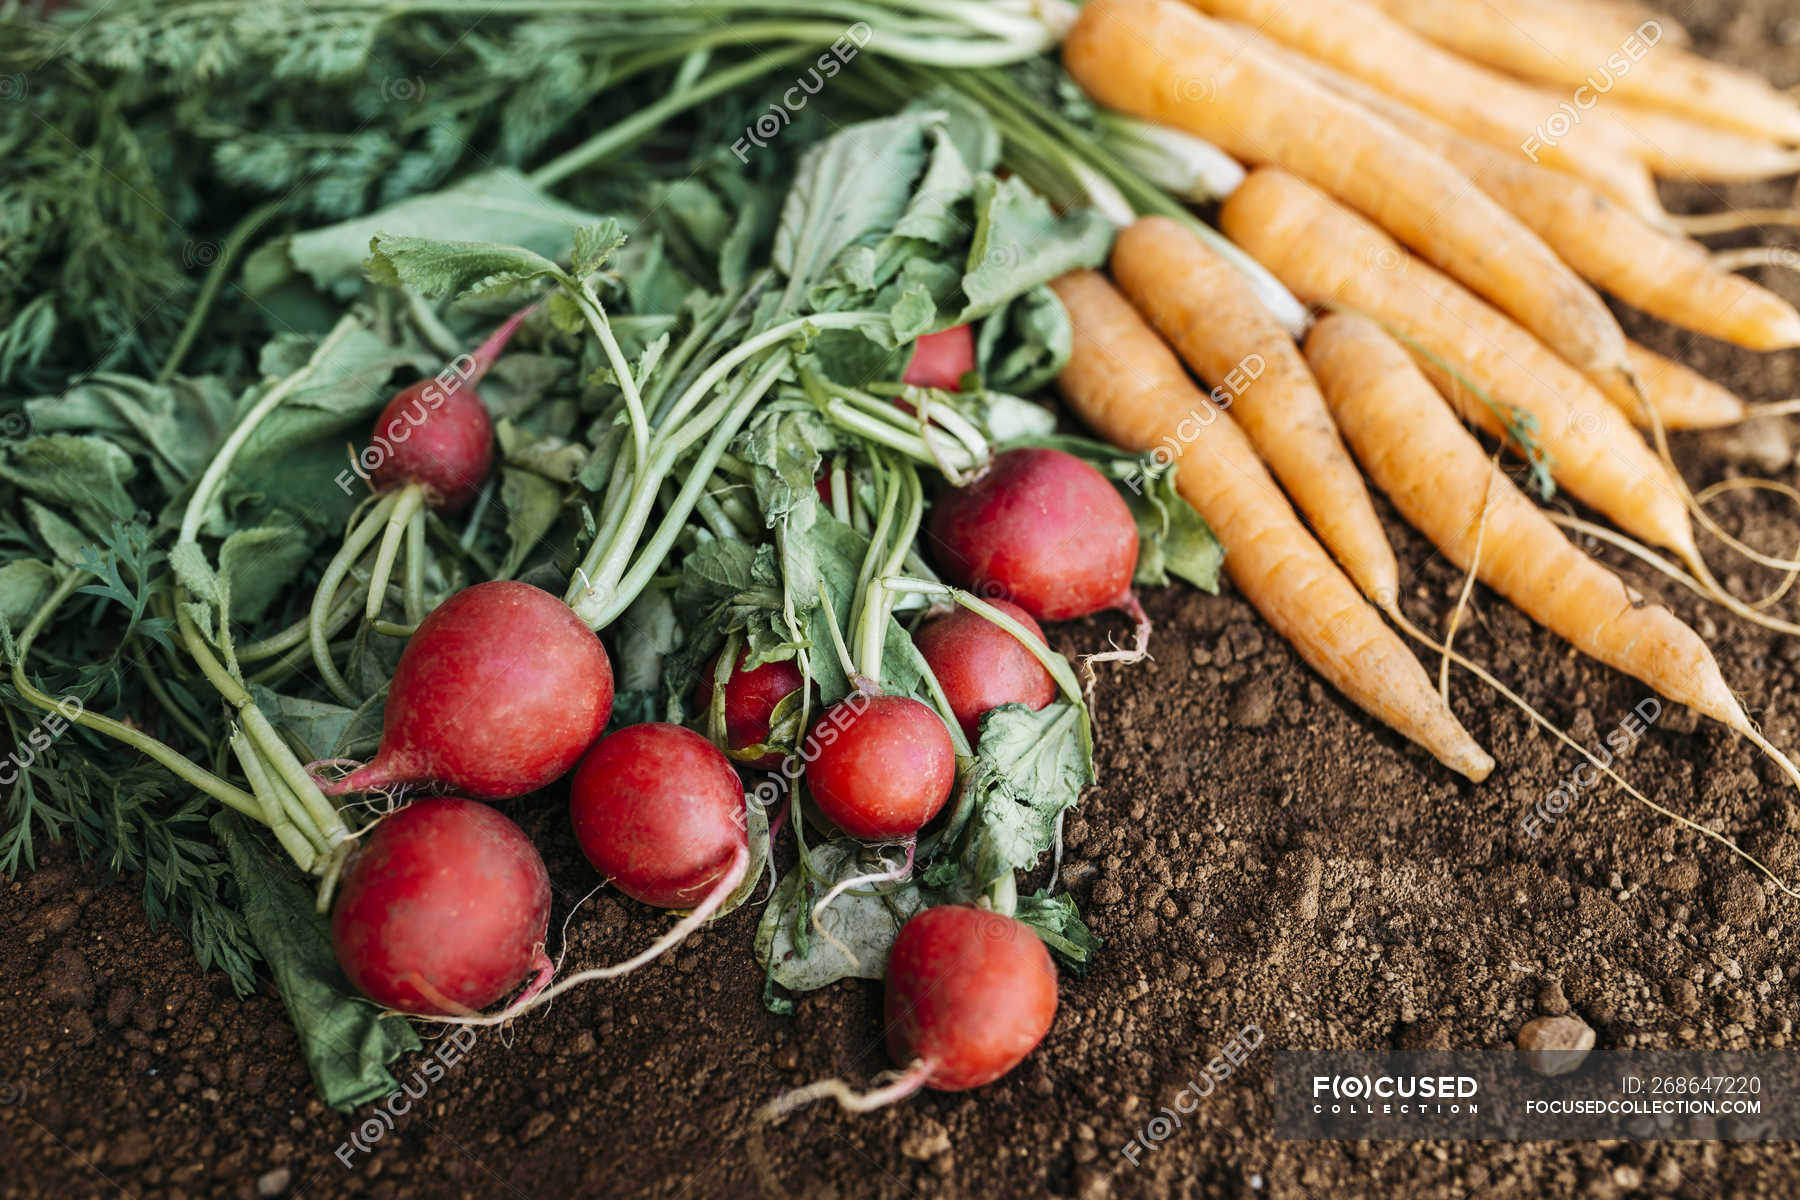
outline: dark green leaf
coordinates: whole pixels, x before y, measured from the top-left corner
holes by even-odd
[[[312,891],[287,864],[266,853],[237,819],[222,818],[215,824],[225,842],[249,927],[299,1035],[301,1048],[323,1099],[344,1112],[393,1092],[397,1083],[385,1066],[398,1056],[421,1048],[417,1035],[403,1018],[387,1014],[354,992],[337,963],[325,918],[316,912]]]

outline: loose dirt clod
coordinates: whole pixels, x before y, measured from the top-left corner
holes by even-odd
[[[1521,1029],[1516,1042],[1527,1065],[1541,1075],[1552,1076],[1565,1074],[1577,1068],[1595,1044],[1596,1032],[1577,1016],[1567,1014],[1533,1019]]]

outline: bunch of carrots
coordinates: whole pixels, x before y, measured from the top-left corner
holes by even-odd
[[[1794,405],[1748,406],[1725,389],[1627,339],[1597,289],[1687,329],[1761,351],[1800,346],[1800,312],[1691,240],[1656,198],[1655,175],[1733,182],[1800,170],[1800,104],[1756,78],[1692,55],[1674,22],[1606,0],[1092,0],[1065,35],[1063,65],[1098,104],[1207,140],[1251,168],[1219,208],[1219,227],[1319,316],[1300,342],[1255,296],[1241,272],[1176,220],[1146,216],[1119,235],[1106,276],[1078,271],[1055,283],[1076,332],[1059,388],[1077,415],[1115,443],[1177,458],[1179,487],[1215,530],[1237,587],[1318,672],[1364,709],[1474,781],[1494,768],[1395,627],[1472,671],[1586,754],[1489,673],[1414,626],[1398,605],[1399,569],[1368,492],[1364,474],[1453,562],[1579,649],[1750,739],[1800,785],[1800,771],[1755,727],[1699,634],[1573,545],[1563,526],[1606,540],[1747,619],[1792,634],[1798,626],[1726,591],[1701,557],[1695,524],[1755,562],[1793,574],[1800,565],[1745,546],[1710,517],[1671,462],[1667,431],[1719,427]],[[1597,511],[1613,528],[1543,510],[1496,465],[1477,431],[1524,455],[1546,498],[1552,485]],[[1260,364],[1249,386],[1220,386],[1248,361]],[[1734,227],[1730,216],[1689,224],[1700,231]]]

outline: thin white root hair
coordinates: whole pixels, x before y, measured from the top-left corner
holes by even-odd
[[[868,1113],[904,1100],[921,1089],[930,1075],[932,1065],[924,1060],[916,1060],[903,1071],[889,1071],[877,1076],[877,1082],[889,1081],[873,1090],[859,1093],[840,1080],[832,1079],[817,1082],[789,1091],[757,1109],[752,1119],[746,1148],[766,1195],[783,1197],[791,1195],[779,1182],[768,1154],[765,1136],[766,1128],[797,1109],[821,1099],[833,1099],[844,1111],[856,1114]]]
[[[1783,417],[1800,413],[1800,398],[1794,398],[1783,401],[1767,402],[1747,406],[1745,420],[1760,417]]]
[[[1134,591],[1128,591],[1125,598],[1117,607],[1134,622],[1134,640],[1131,648],[1117,648],[1084,656],[1080,660],[1083,697],[1091,709],[1093,705],[1093,692],[1097,679],[1093,666],[1097,663],[1111,662],[1130,663],[1140,662],[1149,656],[1149,644],[1153,626]]]
[[[811,910],[811,921],[815,931],[846,958],[853,966],[860,967],[860,961],[850,947],[837,939],[824,925],[822,919],[824,913],[837,898],[856,887],[902,881],[910,875],[916,851],[916,837],[905,842],[905,859],[897,866],[841,880],[830,888]],[[886,860],[882,859],[882,866],[887,867]]]
[[[1655,449],[1667,468],[1669,475],[1685,506],[1702,528],[1743,556],[1761,565],[1783,571],[1800,570],[1800,562],[1766,555],[1736,538],[1715,521],[1696,497],[1675,464],[1670,447],[1666,427],[1635,376],[1627,373],[1626,379],[1638,398],[1638,403],[1652,430]],[[1695,576],[1705,582],[1712,579],[1710,572],[1696,548],[1692,548],[1690,557],[1686,552],[1681,555]]]
[[[1692,214],[1669,214],[1677,228],[1694,237],[1735,232],[1752,228],[1778,226],[1800,226],[1800,208],[1752,208],[1716,213]]]
[[[1444,637],[1445,654],[1440,658],[1439,687],[1440,696],[1447,707],[1450,703],[1449,680],[1451,662],[1450,650],[1477,581],[1483,552],[1487,521],[1492,499],[1494,478],[1499,472],[1498,461],[1502,443],[1490,464],[1490,472],[1484,492],[1483,504],[1478,519],[1474,551],[1455,606],[1451,613]],[[1398,607],[1397,596],[1393,602],[1394,609]]]
[[[1800,900],[1800,892],[1786,883],[1760,860],[1743,849],[1733,840],[1650,799],[1573,738],[1558,727],[1484,668],[1463,655],[1437,643],[1407,618],[1396,606],[1390,614],[1403,631],[1429,649],[1450,655],[1458,665],[1469,671],[1566,745],[1573,749],[1621,788],[1627,795],[1653,812],[1718,844],[1747,863],[1770,881],[1775,888],[1791,899]],[[1752,741],[1766,747],[1759,734],[1752,734]],[[1768,747],[1778,761],[1786,762],[1785,757]]]
[[[1727,271],[1738,271],[1751,267],[1761,266],[1800,269],[1800,251],[1785,247],[1753,246],[1734,248],[1716,252],[1711,256],[1714,266]]]
[[[735,891],[747,871],[750,858],[747,846],[737,847],[726,873],[701,902],[661,937],[640,953],[618,964],[581,971],[533,994],[531,990],[500,1012],[488,1015],[452,1016],[415,1016],[414,1019],[435,1023],[486,1026],[500,1025],[516,1019],[584,983],[626,975],[653,961],[681,943],[711,917]]]

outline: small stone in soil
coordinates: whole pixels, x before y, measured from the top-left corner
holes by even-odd
[[[1595,1043],[1595,1032],[1579,1017],[1572,1014],[1537,1018],[1527,1023],[1518,1034],[1517,1044],[1527,1065],[1534,1071],[1545,1076],[1561,1075],[1573,1070],[1583,1061]]]

